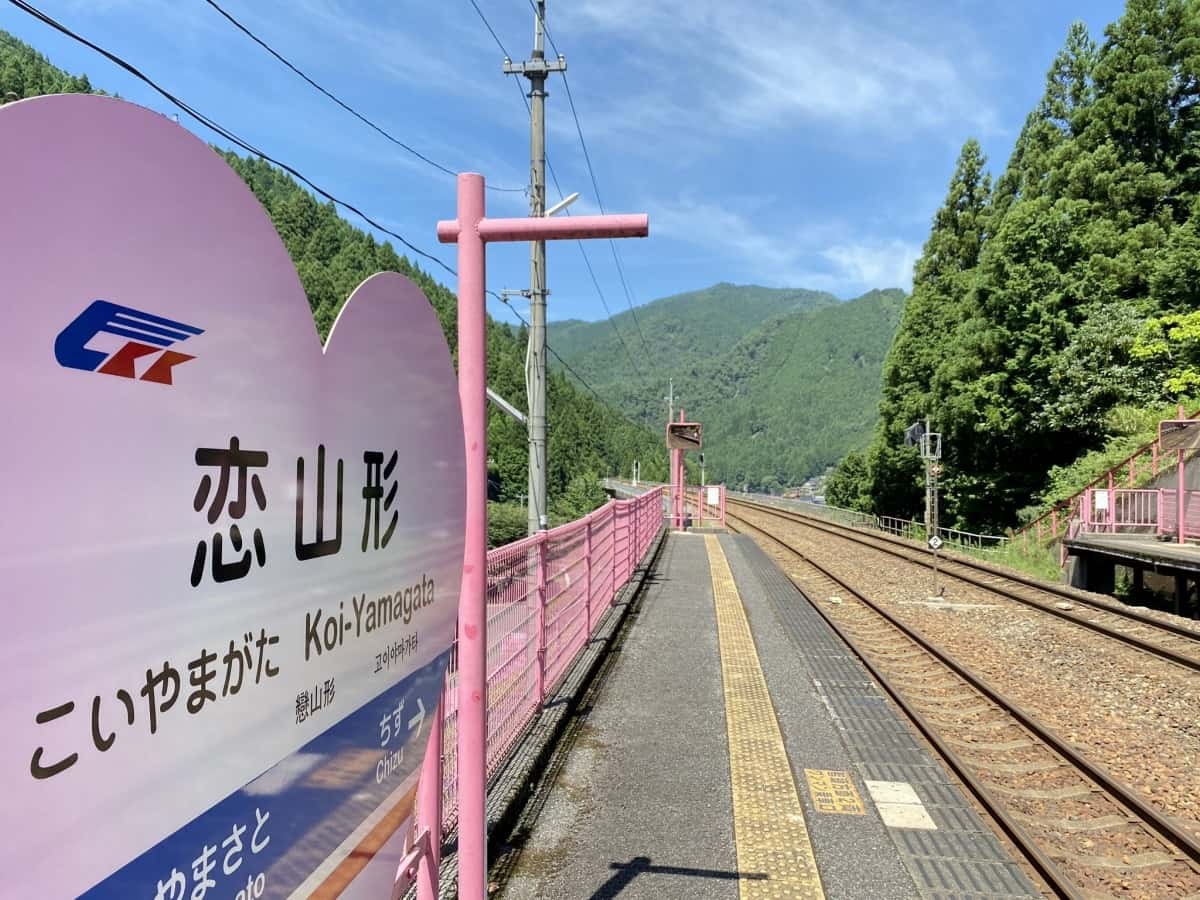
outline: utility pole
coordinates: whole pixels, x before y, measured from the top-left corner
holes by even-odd
[[[674,422],[674,404],[673,377],[669,381],[669,392],[668,397],[663,398],[667,400],[669,408],[668,422]]]
[[[528,440],[529,446],[528,481],[530,500],[528,516],[528,533],[533,534],[548,527],[546,479],[546,303],[546,247],[544,240],[531,242],[530,293],[530,346],[526,375],[529,392]],[[557,60],[547,62],[544,52],[544,32],[545,0],[535,0],[534,46],[531,59],[519,64],[505,58],[503,73],[525,76],[530,82],[530,217],[542,217],[545,213],[545,125],[544,120],[545,84],[548,73],[566,71],[566,60],[560,55]]]

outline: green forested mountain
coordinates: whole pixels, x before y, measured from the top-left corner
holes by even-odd
[[[873,291],[855,300],[771,319],[740,341],[730,352],[710,362],[696,379],[685,384],[705,425],[706,460],[717,480],[774,491],[825,471],[848,450],[865,444],[876,422],[881,368],[887,349],[899,323],[906,298],[902,290]]]
[[[0,103],[39,95],[62,93],[96,93],[86,75],[73,76],[55,67],[43,56],[8,33],[0,30]]]
[[[550,338],[557,351],[608,397],[617,397],[625,409],[640,409],[645,421],[661,428],[665,418],[666,377],[674,377],[678,407],[705,424],[705,455],[710,479],[771,491],[825,471],[850,449],[867,443],[876,420],[882,362],[899,320],[905,297],[899,290],[877,291],[844,303],[827,293],[720,284],[708,289],[655,301],[638,309],[638,320],[658,361],[654,375],[633,373],[608,321],[554,323]],[[642,345],[629,313],[615,318],[633,352]]]
[[[713,358],[731,349],[744,336],[771,317],[798,310],[813,309],[838,303],[836,296],[812,291],[723,284],[665,298],[638,307],[635,315],[628,311],[618,314],[611,321],[586,322],[572,319],[549,324],[548,340],[576,371],[599,389],[614,389],[619,393],[636,375],[616,333],[617,329],[643,374],[652,368],[682,378],[706,357]],[[622,408],[638,410],[640,415],[659,415],[652,397],[632,393],[622,396]]]
[[[418,283],[434,307],[452,348],[456,342],[456,299],[451,291],[395,252],[390,243],[381,243],[339,217],[333,204],[322,204],[289,176],[262,161],[223,152],[224,159],[241,175],[270,215],[295,264],[309,300],[318,332],[325,337],[347,295],[365,278],[380,270],[400,271]],[[555,372],[548,385],[548,489],[552,520],[559,521],[583,514],[604,499],[596,483],[597,476],[629,470],[633,459],[640,459],[646,479],[666,480],[667,456],[660,433],[634,423]],[[493,504],[493,541],[501,541],[525,534],[525,513],[512,507],[526,492],[527,443],[524,427],[489,406],[488,435]],[[55,92],[91,90],[87,78],[67,75],[24,44],[0,30],[0,103],[10,93],[20,98]],[[489,385],[523,408],[525,332],[488,320]]]
[[[1200,241],[1196,223],[1200,192],[1200,5],[1196,0],[1128,0],[1125,12],[1097,45],[1082,24],[1074,24],[1049,70],[1043,97],[1027,118],[1005,170],[992,181],[979,145],[971,139],[963,149],[916,269],[914,289],[885,368],[879,427],[867,452],[848,456],[827,492],[831,502],[851,503],[895,515],[914,514],[922,500],[916,452],[901,446],[904,427],[928,414],[945,437],[945,507],[951,521],[973,528],[1011,526],[1045,488],[1048,471],[1100,446],[1120,428],[1124,409],[1173,398],[1200,385]]]

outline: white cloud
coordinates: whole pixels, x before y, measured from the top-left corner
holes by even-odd
[[[686,198],[676,202],[651,205],[651,235],[704,248],[712,259],[726,260],[747,280],[769,285],[822,289],[844,293],[875,288],[900,287],[910,290],[913,264],[921,252],[918,244],[890,237],[854,237],[848,225],[833,222],[800,224],[778,229],[758,220],[753,215]]]
[[[841,243],[821,250],[821,256],[835,266],[843,280],[854,283],[884,287],[900,286],[907,290],[911,289],[913,266],[922,251],[918,245],[898,239],[885,239],[861,242]]]
[[[974,36],[949,17],[858,6],[833,0],[772,0],[738,5],[724,0],[586,0],[563,12],[577,38],[590,32],[624,43],[636,70],[655,77],[626,79],[631,88],[589,115],[589,127],[604,135],[630,135],[651,124],[659,131],[690,131],[708,134],[753,134],[803,126],[835,126],[855,133],[878,132],[896,137],[954,122],[988,133],[996,126],[990,103],[973,88],[989,65]]]

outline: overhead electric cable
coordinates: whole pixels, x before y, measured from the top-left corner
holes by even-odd
[[[506,58],[511,57],[475,0],[469,0],[479,17],[497,45]]]
[[[246,141],[178,98],[124,59],[83,37],[24,0],[7,0],[14,6],[46,24],[68,37],[100,54],[147,85],[174,105],[217,134],[241,148],[282,169],[326,199],[351,212],[381,232],[394,238],[414,253],[436,264],[452,275],[458,274],[452,268],[436,256],[421,249],[396,232],[381,224],[355,206],[339,198],[320,187],[294,168],[274,158]]]
[[[644,377],[633,356],[624,338],[616,324],[594,271],[582,240],[576,241],[602,304],[606,312],[608,320],[625,352],[634,370],[639,377]],[[561,201],[565,197],[548,153],[545,156],[548,171]],[[528,111],[529,106],[528,99],[525,94],[520,88],[519,83],[513,81],[517,86],[518,91]],[[565,215],[570,215],[570,210],[564,210]],[[503,45],[496,39],[502,50],[504,50]],[[470,0],[474,6],[474,0]]]
[[[312,87],[388,140],[435,169],[451,176],[457,176],[457,172],[423,154],[362,114],[313,79],[272,47],[214,0],[204,1],[235,27]],[[490,191],[524,193],[526,188],[513,188],[488,185]]]
[[[639,377],[643,377],[641,372],[624,338],[616,324],[594,271],[582,240],[576,242],[584,259],[585,263],[609,321],[633,368]],[[507,50],[475,0],[468,0],[506,59],[511,58]],[[559,194],[560,200],[565,196],[559,183],[548,155],[546,152],[545,157],[548,170]],[[514,81],[527,111],[529,110],[529,102],[525,92],[520,89],[519,82]],[[641,330],[640,325],[634,312],[634,320],[648,355],[649,349]],[[591,173],[591,180],[599,202],[599,194],[594,173]],[[568,89],[568,97],[574,116],[574,105]],[[585,157],[588,161],[589,172],[591,172],[590,160],[587,156],[586,146],[584,146]],[[545,29],[545,23],[543,18],[542,23],[547,38],[551,37]],[[530,4],[537,16],[537,8],[530,0]],[[551,45],[557,55],[557,47],[551,39]],[[624,283],[624,277],[618,263],[618,270]],[[579,125],[577,114],[575,118],[578,131]],[[626,297],[630,297],[626,286]],[[582,133],[580,129],[580,138],[582,143]],[[550,350],[557,358],[558,354]],[[616,250],[614,244],[613,249],[615,256]],[[630,300],[631,312],[633,302]],[[610,240],[610,246],[615,243]],[[563,75],[565,85],[565,71]],[[570,216],[569,211],[565,213]]]
[[[562,73],[562,80],[590,179],[601,213],[605,215],[606,211],[582,128],[576,105],[573,98],[566,72]],[[651,352],[640,324],[628,285],[615,241],[609,238],[608,242],[627,302],[647,357],[651,357]],[[542,17],[543,31],[555,54],[561,54]],[[537,16],[538,10],[532,0],[527,1]]]
[[[609,401],[605,401],[595,389],[547,342],[547,349],[571,375],[601,403],[607,406],[611,405]],[[492,290],[487,290],[488,294],[501,301],[526,328],[530,327],[529,323],[511,303],[506,297]],[[617,409],[616,411],[631,424],[636,424]]]
[[[592,282],[610,323],[636,374],[640,377],[644,377],[614,319],[584,246],[581,240],[576,242],[579,248]],[[561,199],[564,195],[554,170],[547,155],[547,166],[556,190]]]

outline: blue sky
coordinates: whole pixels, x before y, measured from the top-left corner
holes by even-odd
[[[621,259],[634,304],[724,281],[822,289],[849,298],[874,287],[911,287],[911,271],[964,139],[978,137],[995,173],[1002,169],[1024,117],[1040,97],[1045,73],[1072,20],[1085,20],[1097,41],[1123,8],[1121,0],[931,0],[905,3],[886,0],[549,0],[548,31],[569,63],[568,76],[607,212],[649,212],[651,238],[620,241]],[[452,265],[454,248],[436,244],[435,222],[454,213],[454,180],[404,153],[300,81],[200,0],[31,0],[45,12],[133,63],[196,108]],[[222,0],[223,6],[318,81],[418,150],[454,170],[479,170],[495,186],[522,186],[528,179],[528,119],[517,90],[501,72],[502,54],[467,0]],[[169,104],[113,65],[7,4],[0,4],[0,28],[13,33],[71,72],[86,72],[96,86],[166,112]],[[564,191],[582,193],[572,212],[598,210],[562,86],[551,82],[547,111],[549,156]],[[550,318],[604,318],[604,308],[576,244],[549,245]],[[526,58],[533,44],[529,0],[476,0],[514,60]],[[528,287],[528,251],[523,244],[489,249],[489,288]],[[594,241],[587,249],[603,296],[614,313],[628,308],[609,245]],[[491,214],[523,215],[528,203],[521,193],[488,193]],[[506,309],[493,301],[492,314],[512,320]],[[202,127],[182,116],[181,121],[211,141]]]

